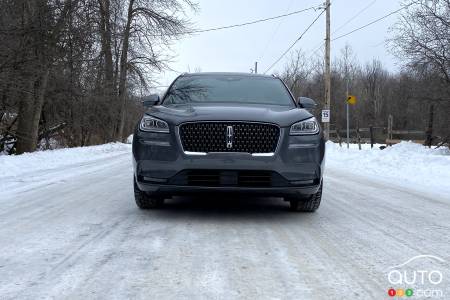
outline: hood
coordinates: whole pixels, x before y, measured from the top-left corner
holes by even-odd
[[[281,127],[285,127],[290,126],[294,123],[312,117],[312,114],[305,109],[294,107],[271,105],[232,104],[199,104],[194,104],[164,105],[153,106],[146,111],[147,114],[163,120],[174,125],[178,125],[184,122],[193,121],[247,121],[271,123],[277,124]]]

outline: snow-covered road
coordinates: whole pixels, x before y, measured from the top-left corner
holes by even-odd
[[[372,177],[357,175],[331,164],[326,171],[322,206],[316,214],[289,213],[288,205],[279,199],[253,199],[179,198],[168,201],[164,209],[153,211],[140,211],[134,205],[132,191],[132,169],[129,148],[121,149],[114,153],[83,162],[75,161],[64,166],[64,170],[49,168],[39,181],[36,173],[22,175],[21,185],[6,177],[4,187],[16,192],[0,193],[0,293],[0,299],[74,298],[79,299],[186,299],[209,298],[220,299],[241,298],[264,299],[384,299],[391,284],[387,281],[386,270],[417,255],[427,254],[445,258],[444,272],[450,270],[450,196],[427,194],[423,191],[379,181]],[[450,298],[450,284],[442,284],[443,292]]]

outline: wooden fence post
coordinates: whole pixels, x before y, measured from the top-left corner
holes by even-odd
[[[358,122],[356,130],[357,137],[358,147],[360,151],[361,149],[361,138],[360,133],[359,122]]]
[[[340,134],[339,129],[340,128],[336,127],[336,133],[340,147],[342,147],[342,140]]]
[[[388,117],[388,121],[387,136],[387,140],[386,144],[388,145],[390,144],[389,140],[392,140],[393,136],[393,132],[392,134],[393,128],[393,116],[390,114]]]
[[[370,126],[369,129],[370,133],[370,137],[371,149],[373,148],[374,144],[374,137],[373,130],[373,126]]]
[[[434,104],[431,104],[429,110],[429,114],[428,127],[426,131],[426,145],[431,148],[432,142],[433,136],[432,138],[433,130],[433,122],[434,108]]]

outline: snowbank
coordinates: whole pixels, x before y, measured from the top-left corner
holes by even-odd
[[[403,142],[382,150],[377,147],[371,149],[369,145],[363,145],[363,150],[358,150],[357,145],[351,145],[349,150],[344,143],[340,148],[339,144],[328,142],[326,163],[327,167],[347,170],[351,173],[375,177],[379,180],[386,180],[410,188],[439,193],[450,194],[450,152],[447,148],[437,149],[432,149],[410,142]]]
[[[61,171],[61,173],[71,173],[65,169],[75,166],[81,166],[87,163],[115,157],[129,152],[131,157],[131,145],[120,143],[111,143],[102,145],[85,147],[59,149],[53,150],[39,151],[32,153],[27,153],[20,155],[4,155],[0,156],[0,192],[15,186],[20,186],[20,183],[25,183],[43,181],[47,175],[55,175],[52,171]],[[58,174],[65,177],[68,174]]]
[[[132,144],[133,140],[133,136],[135,135],[132,134],[127,138],[126,143],[128,144]]]
[[[337,144],[328,141],[327,145],[326,170],[338,169],[353,174],[370,177],[376,180],[383,180],[404,186],[410,190],[418,190],[443,194],[450,194],[450,151],[446,149],[431,149],[417,144],[406,142],[381,150],[377,147],[371,149],[369,145],[363,145],[363,150],[359,151],[357,145],[352,145],[349,150],[344,143],[342,148]],[[131,144],[112,143],[98,146],[41,151],[15,156],[0,156],[0,193],[6,191],[16,191],[65,180],[71,176],[82,176],[82,173],[105,167],[104,163],[114,163],[116,157],[121,156],[125,159],[131,159]]]

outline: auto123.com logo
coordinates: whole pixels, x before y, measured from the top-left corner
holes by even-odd
[[[390,285],[387,291],[388,297],[425,298],[447,298],[444,288],[448,283],[445,278],[446,262],[445,260],[439,257],[431,255],[419,255],[409,259],[403,263],[389,268],[386,271],[387,279]]]

